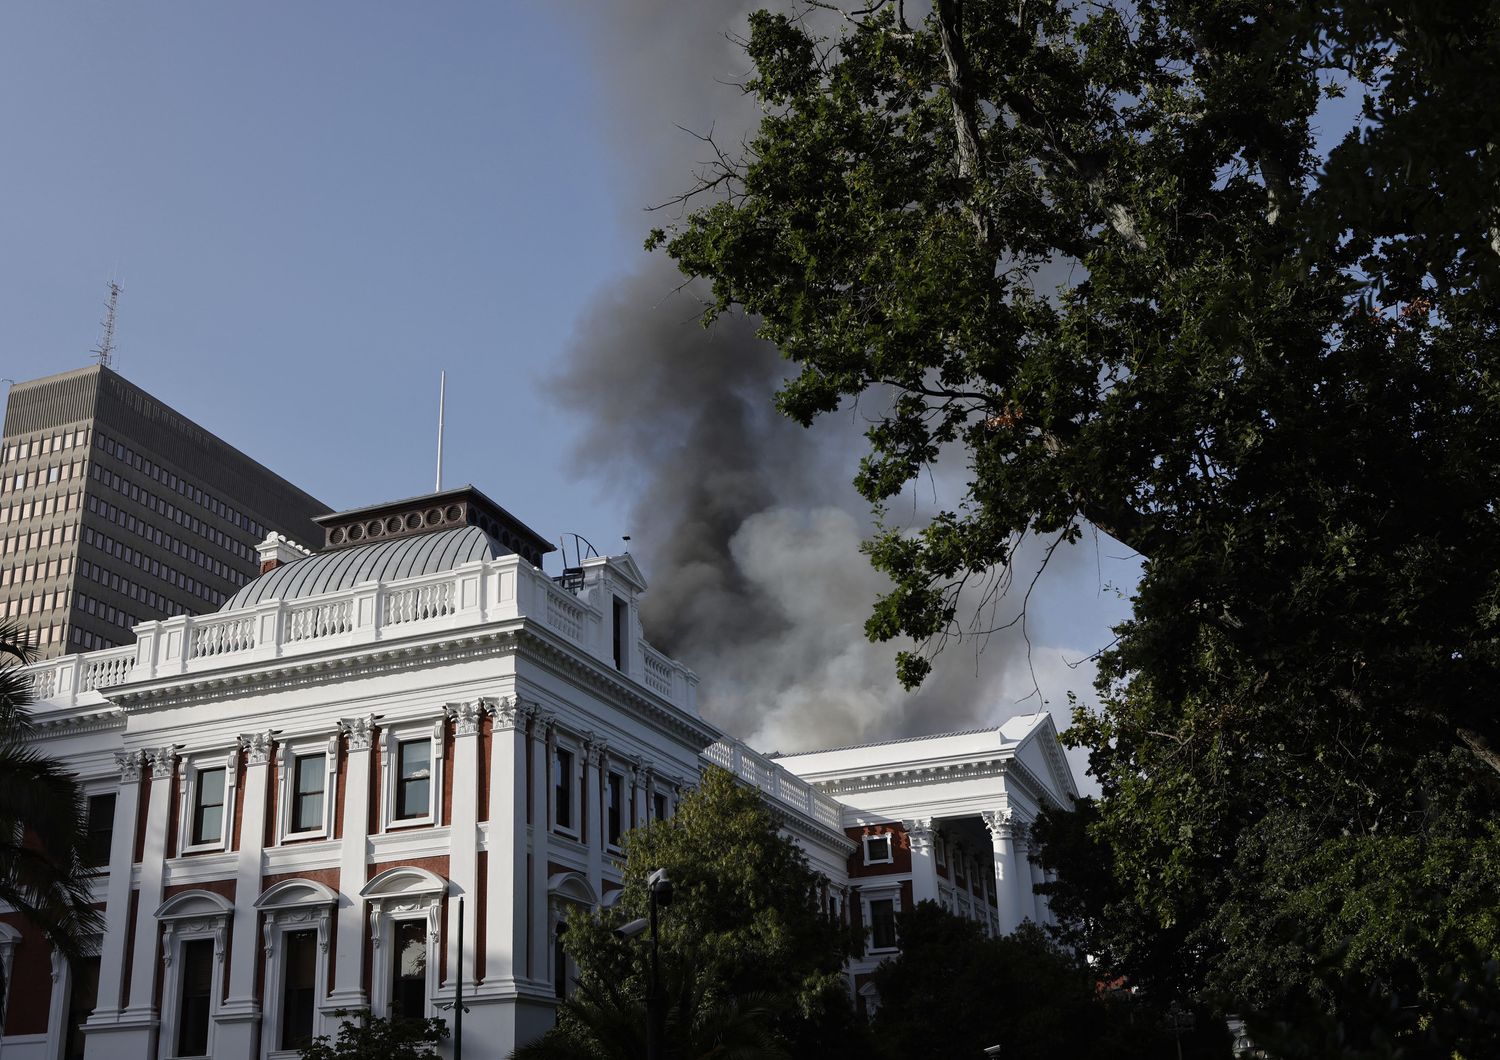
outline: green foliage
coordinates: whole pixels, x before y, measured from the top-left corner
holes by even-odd
[[[451,1034],[443,1019],[389,1018],[373,1016],[366,1010],[339,1010],[334,1014],[341,1018],[337,1039],[332,1040],[326,1035],[318,1037],[301,1051],[301,1060],[438,1060],[440,1055],[436,1048]]]
[[[953,1057],[981,1057],[985,1048],[1000,1044],[1002,1057],[1023,1060],[1064,1057],[1125,1059],[1170,1056],[1172,1041],[1161,1022],[1161,1013],[1144,1000],[1102,991],[1096,975],[1088,966],[1048,940],[1043,931],[1028,923],[1010,936],[986,938],[975,923],[949,914],[934,903],[925,902],[898,916],[902,955],[883,963],[873,977],[881,999],[873,1030],[878,1054],[894,1060],[948,1060]],[[1222,1028],[1208,1028],[1200,1043],[1186,1042],[1186,1056],[1224,1056]],[[997,999],[996,1004],[975,1004],[976,995]]]
[[[93,937],[102,931],[103,918],[93,907],[91,872],[84,864],[87,821],[83,796],[73,775],[31,747],[30,683],[19,669],[33,658],[24,630],[12,623],[0,623],[0,900],[44,932],[49,941],[70,959],[91,952]]]
[[[1139,0],[1128,3],[936,0],[919,24],[901,24],[902,5],[883,3],[819,40],[812,20],[757,13],[748,40],[763,121],[716,198],[652,240],[713,289],[708,317],[740,307],[798,368],[776,401],[804,424],[859,397],[874,421],[855,484],[879,512],[948,451],[967,457],[966,491],[924,527],[885,526],[866,547],[894,585],[867,623],[870,636],[932,646],[956,630],[960,588],[1004,562],[1026,535],[1075,540],[1091,523],[1146,558],[1131,617],[1100,661],[1101,712],[1078,714],[1070,739],[1087,749],[1104,794],[1081,830],[1056,821],[1054,901],[1076,915],[1072,935],[1147,991],[1302,1016],[1309,997],[1335,1019],[1350,975],[1377,992],[1415,988],[1430,1026],[1444,1026],[1443,953],[1500,953],[1489,896],[1500,890],[1493,826],[1500,804],[1500,388],[1500,229],[1494,190],[1500,183],[1500,4]],[[1395,926],[1408,913],[1429,927],[1440,949],[1417,951]],[[927,653],[897,656],[907,684],[925,676]]]
[[[631,832],[625,838],[624,890],[619,902],[600,916],[571,918],[563,943],[579,970],[579,990],[560,1007],[556,1031],[516,1057],[641,1055],[650,954],[648,935],[626,941],[615,937],[613,928],[649,913],[646,878],[653,869],[664,868],[674,884],[674,899],[660,915],[661,961],[668,1016],[668,1056],[840,1056],[859,1035],[848,1002],[843,962],[854,943],[853,933],[823,916],[815,903],[819,880],[796,845],[778,832],[777,820],[755,792],[742,787],[728,772],[710,768],[671,818]]]

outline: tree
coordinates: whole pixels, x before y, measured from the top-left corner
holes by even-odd
[[[340,1010],[335,1013],[341,1020],[336,1040],[322,1034],[300,1051],[301,1060],[440,1060],[437,1047],[451,1035],[443,1019],[388,1018],[373,1016],[367,1011]]]
[[[30,677],[20,669],[34,658],[24,630],[12,623],[0,623],[0,900],[42,931],[48,940],[70,960],[92,951],[94,937],[102,931],[102,917],[94,907],[91,874],[85,863],[87,821],[83,797],[74,777],[29,744],[32,734]]]
[[[1269,1012],[1340,1003],[1323,957],[1344,954],[1339,973],[1393,985],[1415,959],[1422,1005],[1447,1006],[1437,969],[1388,928],[1400,910],[1415,909],[1482,953],[1500,953],[1500,934],[1482,896],[1500,885],[1492,828],[1500,801],[1500,722],[1493,704],[1500,674],[1500,218],[1494,198],[1500,154],[1500,8],[1495,4],[1267,3],[1263,0],[939,1],[914,25],[899,1],[873,0],[822,38],[805,17],[755,13],[746,43],[763,120],[740,154],[722,148],[680,222],[648,239],[712,286],[707,318],[740,307],[798,368],[776,401],[803,424],[861,396],[874,422],[855,484],[879,513],[947,453],[968,461],[963,496],[914,531],[889,518],[866,548],[894,584],[866,625],[874,639],[915,638],[897,660],[903,682],[921,681],[930,649],[960,628],[959,590],[1005,564],[1022,538],[1042,534],[1050,551],[1097,527],[1145,557],[1131,617],[1099,658],[1102,710],[1078,715],[1071,739],[1087,747],[1103,792],[1090,833],[1108,857],[1108,901],[1077,894],[1074,907],[1111,910],[1091,931],[1090,948],[1141,985]],[[1059,853],[1056,897],[1094,874]],[[1345,866],[1348,894],[1321,883],[1331,866]]]
[[[711,767],[704,772],[699,787],[684,796],[672,817],[632,831],[625,838],[624,890],[618,903],[599,915],[570,918],[563,945],[578,969],[578,989],[559,1009],[557,1028],[535,1046],[517,1051],[518,1060],[544,1060],[553,1056],[640,1056],[643,1048],[650,951],[647,937],[621,941],[613,929],[648,913],[647,875],[664,868],[675,886],[672,902],[660,915],[660,950],[668,1018],[668,1056],[681,1057],[728,1055],[832,1058],[847,1054],[859,1037],[847,996],[843,964],[855,941],[850,930],[826,917],[818,902],[821,881],[795,843],[780,833],[776,817],[756,792],[740,785],[727,771]]]
[[[1000,1044],[1001,1056],[1013,1060],[1059,1057],[1124,1059],[1169,1056],[1172,1046],[1161,1020],[1162,1013],[1145,1000],[1110,994],[1084,962],[1052,943],[1040,929],[1028,922],[1010,936],[987,938],[976,923],[953,915],[931,902],[923,902],[897,917],[902,954],[881,964],[872,978],[880,998],[873,1026],[878,1055],[897,1060],[948,1060],[955,1057],[982,1057],[986,1048]],[[1223,1028],[1204,1023],[1202,1041],[1188,1051],[1194,1056],[1226,1057]],[[997,1001],[993,1004],[975,1004],[976,992]]]

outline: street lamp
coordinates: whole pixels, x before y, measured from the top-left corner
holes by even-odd
[[[670,906],[673,896],[673,886],[665,870],[658,868],[649,875],[647,883],[650,899],[650,923],[652,956],[650,992],[647,999],[648,1023],[647,1060],[661,1060],[665,1035],[665,1005],[662,997],[659,962],[658,907]]]

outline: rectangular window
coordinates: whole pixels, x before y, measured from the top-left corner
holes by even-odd
[[[574,757],[571,751],[559,748],[555,752],[553,761],[555,786],[555,824],[560,828],[572,829],[574,825],[573,818],[573,771]]]
[[[300,832],[322,829],[324,822],[323,817],[324,793],[326,773],[326,756],[320,753],[296,756],[293,780],[294,784],[291,831]]]
[[[654,820],[660,821],[665,820],[668,814],[668,800],[666,795],[662,793],[655,793],[653,802]]]
[[[613,600],[613,659],[616,668],[622,671],[626,670],[625,662],[626,654],[626,642],[628,626],[628,604],[616,596]]]
[[[297,931],[283,935],[283,978],[280,1044],[282,1050],[302,1049],[310,1044],[313,1038],[317,959],[318,951],[316,931]]]
[[[192,836],[194,845],[222,842],[223,833],[223,819],[225,788],[225,769],[217,768],[198,771],[197,779]]]
[[[893,861],[890,834],[886,833],[881,835],[864,837],[864,861],[866,865],[882,863],[889,863]]]
[[[211,938],[185,940],[181,945],[181,988],[179,1000],[179,1016],[176,1057],[199,1057],[208,1055],[208,1043],[214,959],[214,944]]]
[[[426,963],[427,959],[426,924],[425,920],[407,919],[394,923],[394,964],[390,1000],[390,1013],[393,1018],[423,1019],[426,1014]]]
[[[398,773],[396,793],[396,819],[401,820],[425,817],[430,811],[431,740],[423,739],[404,741],[398,744]]]
[[[895,908],[894,899],[872,900],[869,904],[871,915],[871,944],[873,949],[890,949],[896,946]]]
[[[624,786],[624,777],[618,773],[611,772],[608,776],[607,809],[607,841],[610,846],[619,847],[622,835]]]
[[[116,797],[115,792],[89,797],[87,812],[87,834],[85,850],[85,864],[92,867],[107,866],[109,862],[114,820]]]

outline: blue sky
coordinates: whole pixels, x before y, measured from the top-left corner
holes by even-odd
[[[549,535],[568,529],[617,540],[620,520],[567,482],[571,428],[538,394],[538,377],[554,367],[587,295],[638,254],[645,221],[612,194],[603,95],[576,37],[549,5],[457,3],[430,5],[360,3],[15,3],[0,9],[0,271],[0,375],[22,380],[86,364],[99,335],[106,280],[121,279],[117,366],[124,374],[335,507],[362,505],[431,488],[438,368],[449,371],[447,482],[474,481]]]
[[[596,451],[604,475],[586,475],[588,424],[556,403],[547,384],[579,343],[609,343],[611,309],[642,270],[644,232],[661,219],[641,209],[686,187],[700,145],[674,127],[731,129],[746,118],[734,81],[744,61],[724,35],[744,5],[737,0],[682,8],[675,0],[634,0],[627,5],[444,2],[68,3],[9,0],[0,12],[0,376],[20,380],[86,365],[99,338],[107,280],[122,282],[115,367],[127,377],[338,509],[421,493],[433,485],[438,369],[448,370],[446,484],[475,483],[548,538],[576,530],[611,552],[632,529],[632,474]],[[752,518],[719,560],[745,566],[757,604],[771,608],[785,635],[731,655],[686,660],[720,683],[716,719],[785,748],[834,728],[870,737],[1005,718],[1033,686],[1013,641],[976,658],[967,648],[948,653],[944,680],[914,702],[892,687],[891,647],[864,645],[861,627],[876,588],[857,549],[859,527],[836,510],[861,510],[843,474],[802,514],[781,506]],[[1092,673],[1064,666],[1106,644],[1136,570],[1117,545],[1090,542],[1047,575],[1031,623],[1043,687],[1062,723],[1067,689],[1087,691]],[[819,559],[787,582],[776,555]],[[668,307],[671,327],[695,328],[690,314]],[[647,569],[659,593],[675,572]]]

